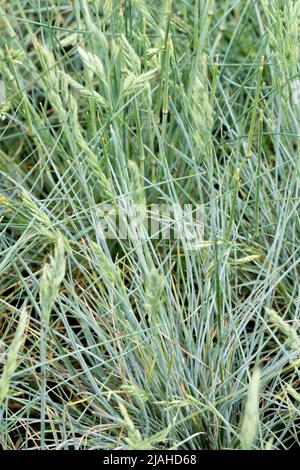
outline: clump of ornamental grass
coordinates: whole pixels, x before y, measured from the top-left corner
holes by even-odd
[[[299,251],[300,241],[299,210],[299,1],[198,0],[71,2],[23,2],[13,0],[0,8],[0,444],[2,449],[180,449],[288,449],[299,445]],[[201,240],[188,244],[183,224],[173,218],[187,207],[202,216],[196,222],[202,229]]]

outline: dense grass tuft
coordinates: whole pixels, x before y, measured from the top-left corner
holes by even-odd
[[[300,87],[299,83],[300,1],[275,0],[163,0],[46,1],[16,0],[0,2],[0,231],[0,369],[0,442],[3,449],[275,449],[299,447],[300,358],[299,220],[300,168]],[[140,221],[151,217],[156,205],[201,207],[202,239],[193,247],[176,235],[176,224],[169,220],[170,236],[163,236],[162,228],[152,237]],[[128,236],[104,237],[100,230],[104,202],[128,230]],[[134,221],[126,226],[128,211],[134,209]]]

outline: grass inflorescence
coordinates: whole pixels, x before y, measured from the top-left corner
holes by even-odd
[[[0,332],[0,445],[2,449],[286,449],[299,446],[300,360],[299,220],[300,168],[299,1],[205,0],[104,0],[48,1],[14,0],[0,3]],[[155,223],[162,206],[201,208],[201,238],[194,245],[181,238],[177,224],[167,215],[162,226]],[[117,230],[111,217],[108,237],[100,229],[104,211],[115,214],[124,231]],[[157,231],[149,232],[142,220],[150,218]]]

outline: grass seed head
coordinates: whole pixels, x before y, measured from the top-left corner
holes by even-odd
[[[51,311],[59,293],[60,286],[64,279],[65,273],[65,253],[64,240],[63,236],[59,233],[53,255],[50,255],[49,262],[44,264],[40,286],[40,295],[41,317],[44,325],[48,325]]]
[[[18,324],[12,341],[6,353],[6,358],[2,373],[0,380],[0,407],[4,401],[8,397],[10,382],[15,371],[18,363],[18,355],[21,349],[25,339],[24,335],[28,319],[28,311],[25,304],[21,310]]]
[[[255,369],[252,375],[248,390],[247,400],[246,403],[243,418],[241,430],[241,444],[243,450],[251,450],[255,442],[255,436],[256,436],[259,419],[259,397],[260,377],[260,373],[259,369]]]

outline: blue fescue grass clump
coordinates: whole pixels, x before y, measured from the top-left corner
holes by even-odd
[[[0,231],[0,369],[0,446],[4,449],[286,449],[299,446],[300,360],[299,220],[300,160],[299,1],[205,0],[103,0],[49,1],[14,0],[0,3]],[[164,228],[170,228],[170,236],[164,236],[162,227],[152,236],[141,221],[153,217],[153,207],[160,206],[201,206],[201,239],[192,247],[179,236],[171,219],[166,219]],[[117,230],[108,238],[100,231],[104,205],[128,230],[125,236]],[[128,209],[134,207],[132,223],[127,224]]]

